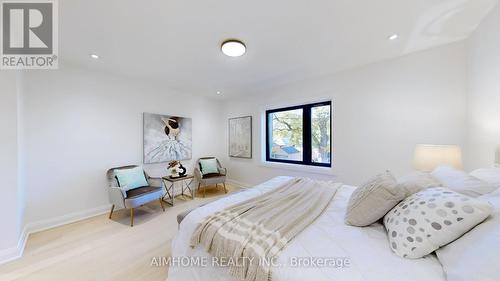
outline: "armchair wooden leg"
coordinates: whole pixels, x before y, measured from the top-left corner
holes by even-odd
[[[164,213],[165,211],[165,210],[162,200],[161,196],[159,199],[159,201],[161,206],[163,210]]]
[[[131,221],[131,227],[133,227],[134,217],[134,210],[132,207],[130,211],[131,218],[130,223]]]
[[[223,182],[223,185],[225,193],[227,194],[228,191],[226,187],[225,182]]]
[[[112,216],[114,209],[115,205],[113,204],[111,208],[111,210],[109,215],[109,219],[113,218],[112,217]]]

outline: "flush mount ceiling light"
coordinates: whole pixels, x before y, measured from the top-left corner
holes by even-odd
[[[90,54],[90,57],[93,59],[99,59],[99,56],[95,54]]]
[[[398,34],[394,34],[389,37],[387,38],[391,41],[393,41],[399,38],[399,35]]]
[[[221,49],[224,54],[231,57],[237,57],[241,56],[246,53],[246,48],[245,44],[241,41],[236,39],[225,40],[221,45]]]

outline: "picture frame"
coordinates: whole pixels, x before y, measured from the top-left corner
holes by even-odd
[[[228,149],[229,157],[238,158],[251,159],[253,151],[252,146],[253,146],[252,139],[252,116],[241,116],[243,117],[228,118]]]
[[[188,160],[192,158],[192,119],[190,118],[171,115],[158,114],[143,112],[143,163],[148,164],[168,162],[174,160]]]

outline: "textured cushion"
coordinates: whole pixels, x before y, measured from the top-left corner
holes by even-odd
[[[205,179],[210,178],[214,178],[221,177],[225,176],[225,175],[218,173],[207,173],[209,174],[204,174],[203,177]]]
[[[196,208],[192,208],[182,212],[177,215],[177,221],[180,226],[181,223],[187,215],[188,215],[194,210],[199,207],[194,207]],[[200,208],[202,206],[201,204]]]
[[[413,194],[421,191],[428,188],[433,187],[440,187],[443,185],[428,172],[415,172],[399,178],[397,181],[401,188],[406,189],[406,196],[409,196]]]
[[[405,198],[405,190],[398,188],[396,181],[392,174],[388,171],[371,179],[360,187],[356,189],[350,197],[346,212],[345,221],[348,224],[355,226],[366,226],[375,222],[381,218],[391,209],[403,199]]]
[[[434,177],[441,182],[443,186],[453,190],[459,193],[473,197],[477,197],[485,194],[493,192],[495,190],[494,186],[475,177],[470,175],[463,171],[457,170],[453,168],[445,166],[439,166],[430,174]]]
[[[149,185],[145,177],[142,167],[137,167],[129,169],[118,169],[114,172],[119,185],[123,190],[128,190]]]
[[[481,180],[488,183],[493,185],[496,189],[500,188],[500,167],[494,167],[492,168],[483,168],[475,170],[474,171],[470,173],[470,175],[480,179]]]
[[[183,220],[192,212],[198,208],[199,208],[218,200],[214,200],[206,203],[204,203],[198,206],[187,210],[178,214],[177,217],[177,221],[179,225],[180,225]],[[245,190],[239,190],[241,191],[233,192],[232,195],[234,195],[242,192]]]
[[[492,210],[491,206],[488,202],[472,198],[455,192],[443,187],[437,188],[430,188],[415,194],[407,198],[391,210],[384,218],[384,224],[388,232],[389,240],[391,249],[398,255],[402,257],[413,258],[420,258],[430,253],[456,239],[488,217]]]
[[[209,203],[205,203],[193,208],[191,208],[178,214],[177,217],[177,221],[179,225],[180,225],[185,218],[192,212],[198,208],[202,207],[212,202],[207,202]]]
[[[126,208],[135,208],[142,205],[146,204],[150,202],[158,200],[160,198],[162,198],[163,194],[163,190],[159,188],[155,191],[151,191],[146,193],[141,194],[140,196],[136,196],[125,198],[124,202]]]
[[[217,161],[215,158],[212,158],[208,159],[200,159],[199,162],[201,172],[203,175],[210,174],[219,173],[218,168]]]
[[[500,269],[498,265],[498,260],[500,252],[500,189],[491,194],[479,197],[488,201],[494,206],[494,212],[489,218],[455,241],[436,251],[437,256],[442,265],[447,277],[447,281],[495,281],[500,280]]]
[[[140,196],[146,194],[146,193],[155,192],[162,189],[160,188],[162,187],[144,186],[146,187],[141,187],[133,189],[127,190],[126,193],[127,194],[127,198],[131,198],[136,196]]]

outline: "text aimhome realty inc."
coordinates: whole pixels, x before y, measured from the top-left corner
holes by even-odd
[[[264,266],[273,268],[286,267],[321,268],[325,267],[334,268],[348,268],[351,264],[350,259],[346,257],[291,257],[285,265],[277,259],[279,258],[261,258],[257,259],[252,257],[231,258],[215,257],[199,257],[195,256],[191,257],[170,257],[160,256],[158,257],[152,257],[150,266],[155,267],[160,267],[164,266],[171,267],[240,267],[256,263],[260,266]]]

